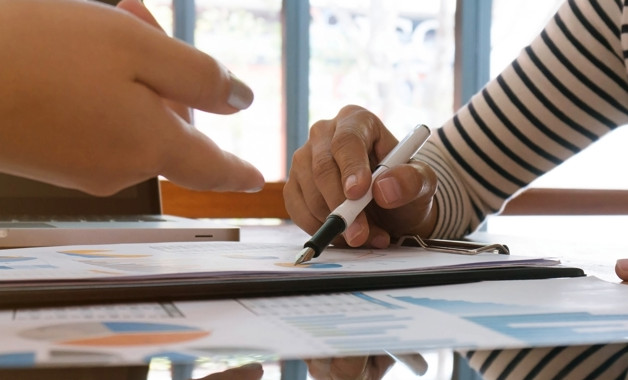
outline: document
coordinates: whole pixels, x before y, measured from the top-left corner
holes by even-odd
[[[549,258],[535,258],[486,252],[474,255],[446,253],[422,248],[397,246],[382,250],[329,248],[318,259],[295,266],[294,260],[301,247],[295,244],[224,242],[183,242],[44,247],[6,250],[0,251],[0,307],[44,306],[48,303],[59,305],[67,303],[130,301],[153,301],[264,295],[292,294],[306,292],[360,290],[393,287],[444,284],[492,279],[539,278],[584,275],[574,268],[560,268],[559,261]]]
[[[45,247],[0,251],[1,282],[25,280],[101,279],[166,277],[179,278],[200,276],[209,277],[247,278],[267,275],[303,278],[309,274],[334,273],[369,273],[419,271],[429,271],[447,269],[472,269],[522,265],[554,265],[559,262],[553,259],[483,253],[475,255],[452,254],[411,247],[399,247],[393,246],[388,249],[342,249],[330,248],[316,260],[304,264],[294,265],[294,258],[301,249],[300,245],[290,244],[226,242],[202,242],[184,243],[154,243]]]
[[[84,365],[88,364],[123,365],[148,363],[152,358],[167,358],[173,362],[190,364],[198,360],[234,362],[259,361],[382,354],[386,351],[402,353],[439,349],[490,349],[582,344],[628,343],[628,286],[606,282],[593,277],[539,280],[484,282],[442,286],[420,287],[292,296],[243,298],[219,300],[82,306],[78,307],[22,309],[0,311],[0,332],[3,342],[0,352],[0,366]]]

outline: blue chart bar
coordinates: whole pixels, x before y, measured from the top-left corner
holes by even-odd
[[[14,367],[31,367],[35,365],[36,359],[34,352],[18,352],[16,353],[4,354],[0,355],[0,367],[5,367],[9,368]]]
[[[473,302],[454,300],[423,298],[407,296],[408,297],[396,297],[397,300],[438,310],[455,315],[502,334],[517,339],[530,345],[582,344],[614,341],[621,337],[628,336],[628,315],[622,314],[598,315],[586,312],[566,312],[556,311],[548,307],[535,307],[485,302]]]
[[[346,293],[340,294],[282,297],[239,300],[245,307],[257,315],[274,316],[308,316],[325,314],[326,316],[341,315],[349,314],[357,311],[362,312],[385,312],[396,309],[404,309],[400,307],[380,300],[374,299],[362,293],[357,292],[353,293]]]
[[[593,343],[614,341],[619,337],[628,336],[628,315],[596,315],[579,311],[578,313],[552,313],[517,315],[477,316],[466,319],[529,343],[538,344],[555,344],[567,338],[576,343]]]
[[[423,339],[419,336],[409,336],[408,332],[416,321],[414,315],[402,312],[405,307],[370,297],[362,292],[294,297],[281,297],[266,299],[253,299],[239,300],[249,311],[261,316],[272,316],[278,318],[284,323],[313,337],[319,339],[330,347],[344,354],[361,352],[406,351],[412,351],[422,348],[426,349],[459,346],[466,344],[453,338],[441,339],[432,337]]]
[[[449,339],[435,340],[417,339],[418,337],[401,336],[400,332],[407,331],[408,325],[412,323],[413,317],[400,317],[393,314],[383,313],[365,316],[352,316],[344,314],[308,316],[281,317],[284,322],[315,337],[320,338],[331,347],[345,353],[359,351],[393,350],[397,351],[406,350],[414,350],[418,347],[423,348],[449,347],[458,342]]]
[[[281,318],[286,322],[313,335],[320,337],[332,336],[336,337],[340,336],[345,337],[350,336],[381,335],[392,330],[398,330],[405,329],[408,323],[393,324],[396,322],[406,322],[413,319],[409,317],[400,318],[390,314],[385,314],[353,317],[342,314],[336,315],[311,316],[289,317]],[[377,330],[372,326],[375,323],[379,324]]]

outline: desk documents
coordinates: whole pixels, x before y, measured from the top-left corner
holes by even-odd
[[[472,255],[446,253],[413,247],[392,247],[386,250],[348,249],[328,249],[325,257],[318,261],[298,265],[294,265],[294,253],[299,247],[293,244],[269,244],[233,242],[197,242],[193,243],[157,243],[48,247],[0,251],[0,307],[31,307],[87,303],[163,301],[295,294],[337,291],[362,290],[494,280],[528,278],[570,277],[584,275],[580,269],[562,267],[557,260],[498,254],[489,252]]]
[[[481,282],[466,284],[301,296],[244,298],[228,300],[196,301],[38,309],[0,310],[0,332],[3,342],[0,352],[0,367],[62,365],[118,365],[141,364],[158,357],[181,363],[192,363],[195,359],[228,360],[246,357],[259,361],[296,358],[332,357],[390,352],[401,353],[435,349],[483,349],[628,342],[628,286],[610,283],[591,277],[540,280]]]

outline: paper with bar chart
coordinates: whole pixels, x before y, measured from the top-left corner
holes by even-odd
[[[487,252],[472,255],[449,253],[417,247],[393,246],[387,249],[341,249],[330,247],[319,257],[305,264],[294,265],[295,256],[301,249],[301,244],[250,243],[235,242],[180,242],[46,247],[3,250],[0,257],[0,308],[62,306],[104,302],[153,302],[313,293],[325,291],[368,290],[406,286],[437,285],[499,279],[569,277],[582,275],[581,269],[562,267],[557,260],[550,258],[509,255]]]
[[[376,354],[387,351],[400,353],[437,349],[483,349],[606,343],[628,343],[628,287],[588,277],[558,279],[492,282],[360,292],[348,292],[303,296],[263,297],[223,300],[15,310],[0,312],[0,335],[4,338],[0,350],[0,367],[45,365],[124,364],[146,363],[155,357],[166,357],[174,362],[191,363],[198,359],[242,357],[260,361],[283,359]]]
[[[235,278],[252,276],[275,275],[302,277],[307,273],[372,273],[399,272],[411,270],[424,271],[448,269],[474,269],[488,267],[523,265],[555,265],[559,261],[551,259],[489,253],[473,255],[450,254],[411,247],[393,247],[381,250],[361,249],[328,249],[319,258],[304,264],[294,265],[295,256],[302,247],[297,244],[282,244],[227,242],[190,243],[156,243],[47,247],[4,250],[0,256],[0,284],[12,281],[83,279],[131,277],[182,277],[198,275]]]

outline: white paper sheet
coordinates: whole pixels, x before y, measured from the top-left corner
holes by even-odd
[[[523,265],[558,265],[557,260],[490,253],[467,255],[437,252],[411,247],[394,247],[384,250],[354,249],[328,249],[320,256],[310,262],[294,266],[295,257],[302,247],[295,244],[225,242],[185,243],[120,244],[32,248],[4,250],[0,252],[0,285],[16,281],[80,279],[107,279],[166,276],[172,278],[184,278],[190,276],[242,278],[265,275],[302,276],[306,273],[355,273],[425,271],[445,269],[474,269],[488,267]]]
[[[57,365],[134,364],[145,363],[154,357],[167,357],[176,362],[192,362],[198,358],[224,358],[242,356],[261,361],[279,359],[374,354],[387,350],[400,353],[440,348],[480,349],[509,348],[534,346],[628,342],[628,286],[609,283],[589,277],[559,279],[487,282],[455,285],[321,295],[157,304],[120,305],[0,311],[0,333],[3,343],[0,349],[0,367]]]

